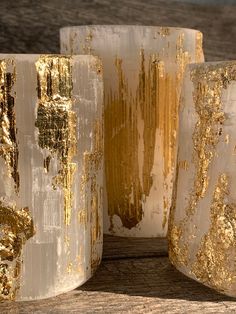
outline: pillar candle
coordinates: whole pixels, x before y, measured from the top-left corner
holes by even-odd
[[[179,148],[177,166],[176,184],[173,196],[173,204],[170,215],[169,236],[169,255],[172,263],[182,272],[188,276],[218,291],[236,297],[236,267],[235,263],[236,249],[236,194],[235,190],[236,178],[236,127],[236,61],[226,62],[206,63],[191,65],[187,68],[180,105],[180,117]]]
[[[101,260],[102,244],[103,146],[103,88],[101,63],[98,58],[91,56],[23,55],[8,55],[0,54],[0,207],[0,300],[30,300],[51,297],[75,288],[90,278]]]
[[[171,199],[176,150],[176,135],[178,131],[178,111],[179,95],[184,68],[187,63],[203,61],[202,42],[202,34],[198,31],[187,29],[150,26],[141,26],[110,25],[106,26],[88,26],[68,27],[61,29],[61,53],[74,53],[93,54],[98,56],[102,59],[104,67],[104,102],[105,152],[104,227],[105,233],[121,236],[150,237],[165,236]]]

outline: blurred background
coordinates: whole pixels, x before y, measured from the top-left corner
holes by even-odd
[[[198,4],[206,4],[221,5],[232,4],[236,4],[236,0],[176,0],[174,1],[184,2],[188,2]]]
[[[0,52],[31,53],[59,53],[59,27],[70,25],[95,24],[138,24],[168,26],[175,26],[193,28],[201,30],[204,35],[204,44],[206,60],[236,59],[236,45],[234,44],[236,36],[236,0],[120,0],[18,0],[14,1],[8,0],[0,0]]]

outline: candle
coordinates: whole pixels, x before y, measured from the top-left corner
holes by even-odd
[[[105,173],[104,228],[106,233],[122,236],[147,237],[165,236],[167,231],[167,223],[171,200],[176,151],[176,135],[178,131],[178,113],[179,93],[186,63],[203,61],[202,44],[202,34],[198,31],[186,29],[150,26],[111,26],[88,26],[68,27],[61,29],[61,52],[66,53],[78,53],[93,54],[99,56],[103,62],[104,68],[104,74],[105,106],[104,110],[105,138]]]
[[[30,300],[50,297],[77,287],[90,278],[101,260],[102,248],[102,199],[103,177],[103,88],[101,64],[98,58],[90,56],[24,55],[8,55],[0,54],[0,99],[1,103],[0,120],[0,233],[0,300]]]
[[[236,179],[236,172],[235,168],[236,156],[235,150],[236,136],[235,128],[236,120],[236,61],[230,62],[220,62],[191,65],[187,68],[184,82],[180,112],[179,153],[178,155],[176,185],[170,217],[169,234],[169,255],[172,263],[182,272],[188,276],[218,291],[236,297],[235,262],[236,244],[235,240],[236,234],[236,221],[235,217],[236,199],[235,189]]]

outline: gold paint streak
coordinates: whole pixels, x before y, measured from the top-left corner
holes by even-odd
[[[107,189],[109,214],[111,217],[116,214],[120,217],[124,226],[130,229],[142,220],[141,191],[141,186],[138,174],[138,144],[137,113],[137,104],[130,93],[127,81],[124,76],[121,59],[116,59],[115,62],[118,78],[118,92],[113,94],[111,90],[105,97],[106,104],[105,109],[105,159],[106,183]],[[144,75],[140,74],[141,81]]]
[[[232,284],[235,283],[236,277],[234,269],[235,265],[231,265],[232,255],[236,247],[236,204],[227,204],[225,202],[229,193],[228,184],[228,178],[225,174],[221,174],[218,179],[218,183],[216,185],[210,210],[210,227],[208,233],[202,238],[198,252],[196,256],[196,260],[192,266],[191,272],[195,275],[198,280],[220,291],[223,291],[231,288]]]
[[[179,168],[181,168],[187,171],[189,168],[189,164],[187,160],[182,160],[184,161],[179,161],[178,164]]]
[[[85,249],[82,249],[82,246],[80,246],[79,253],[77,257],[77,263],[76,261],[77,267],[77,272],[81,275],[83,275],[85,272],[85,268],[83,267],[84,255],[83,250]]]
[[[177,80],[178,80],[180,84],[182,81],[186,65],[190,63],[191,62],[191,58],[188,52],[184,50],[184,33],[183,33],[181,34],[180,34],[177,41],[176,50],[176,62],[178,66],[177,76]],[[180,85],[177,86],[180,87]]]
[[[97,57],[95,63],[94,61],[93,66],[97,74],[99,75],[103,74],[103,65],[101,60]]]
[[[169,206],[169,202],[167,198],[164,197],[163,202],[163,211],[164,209],[163,216],[164,216],[162,224],[162,228],[164,229],[166,224],[168,220],[168,214],[167,216]]]
[[[197,63],[202,62],[203,58],[203,48],[202,50],[203,44],[203,36],[201,32],[197,31],[196,34],[196,49],[195,62]]]
[[[15,206],[7,206],[0,202],[0,271],[0,300],[14,300],[18,291],[20,286],[19,282],[20,278],[21,267],[22,261],[22,250],[23,246],[27,240],[33,236],[35,232],[34,230],[33,221],[30,216],[28,208],[17,209]]]
[[[109,215],[111,218],[115,215],[119,216],[124,227],[130,229],[136,226],[143,218],[143,211],[142,204],[149,195],[153,183],[152,172],[154,161],[156,135],[157,129],[161,133],[164,164],[164,174],[165,178],[172,173],[175,166],[175,157],[176,137],[178,126],[178,120],[179,92],[186,64],[190,62],[190,58],[189,53],[184,50],[184,34],[181,34],[178,39],[176,47],[176,57],[177,73],[173,75],[166,73],[164,61],[160,60],[158,55],[150,55],[148,60],[146,60],[143,48],[140,53],[140,62],[138,86],[134,95],[129,87],[128,80],[125,78],[121,59],[116,59],[115,63],[118,79],[118,92],[109,91],[105,96],[105,133],[106,137],[105,142],[105,166],[108,201]],[[143,137],[144,145],[142,176],[139,175],[138,150],[140,136]],[[144,127],[143,134],[139,135],[139,124],[142,120]],[[112,231],[112,218],[111,220],[110,230]],[[163,226],[166,223],[164,216]]]
[[[233,155],[236,155],[236,146],[235,144],[233,151]]]
[[[78,214],[78,219],[79,223],[85,225],[86,227],[88,218],[87,216],[87,213],[85,209],[83,209],[79,211]]]
[[[188,261],[188,248],[186,244],[182,244],[183,230],[181,227],[182,226],[172,225],[170,233],[171,242],[169,244],[169,257],[172,263],[177,266],[187,265]]]
[[[178,179],[179,171],[179,165],[176,170],[176,174],[175,179],[173,186],[173,190],[172,199],[169,218],[168,229],[168,246],[169,258],[172,264],[176,266],[180,266],[187,265],[189,260],[188,253],[188,246],[184,243],[183,234],[184,236],[183,222],[178,225],[174,223],[174,217],[176,208],[177,188]]]
[[[159,32],[158,30],[158,35],[159,35],[163,37],[169,36],[170,34],[170,29],[167,27],[161,27]]]
[[[85,208],[79,212],[79,221],[87,226],[87,221],[88,219],[91,225],[90,231],[91,243],[91,262],[90,260],[92,274],[96,269],[100,261],[100,257],[97,256],[97,243],[101,240],[102,236],[101,226],[100,222],[102,218],[99,213],[103,212],[101,206],[102,206],[103,192],[101,187],[97,183],[97,173],[102,169],[103,163],[104,140],[103,137],[103,121],[95,121],[92,134],[92,150],[89,152],[84,152],[83,168],[83,172],[81,184],[81,194],[84,198]]]
[[[53,180],[52,184],[54,188],[61,187],[64,193],[64,221],[66,225],[70,225],[73,196],[72,191],[72,187],[76,165],[72,160],[76,154],[76,115],[72,108],[72,84],[71,61],[70,57],[62,56],[41,56],[36,64],[38,79],[38,102],[37,119],[35,124],[38,129],[38,146],[49,151],[49,155],[45,158],[44,165],[45,171],[49,172],[50,159],[56,155],[59,160],[60,164],[60,169],[57,176]]]
[[[73,269],[73,265],[72,262],[69,262],[67,266],[67,273],[71,274],[69,273],[71,273]]]
[[[15,65],[13,60],[7,59],[9,60],[0,60],[0,156],[4,159],[8,169],[9,176],[14,180],[15,191],[18,195],[20,182],[18,168],[18,158],[19,154],[18,145],[16,137],[17,131],[16,127],[15,108],[15,98],[11,95],[12,89],[16,79]]]
[[[83,48],[83,53],[86,54],[91,55],[92,53],[91,43],[93,38],[92,30],[89,30],[89,31],[85,39],[85,42]]]

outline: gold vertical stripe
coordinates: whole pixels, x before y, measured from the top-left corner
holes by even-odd
[[[118,92],[109,91],[105,95],[105,165],[109,216],[117,215],[121,219],[123,226],[129,229],[133,228],[142,220],[143,214],[143,209],[142,204],[149,195],[153,183],[152,172],[154,160],[156,137],[156,132],[158,129],[162,140],[162,147],[164,163],[164,168],[163,172],[165,178],[172,173],[175,165],[175,155],[176,135],[178,127],[178,108],[180,84],[182,80],[186,64],[190,62],[189,54],[184,49],[184,35],[180,34],[176,46],[176,74],[170,74],[166,71],[164,62],[160,60],[159,55],[149,55],[148,61],[145,58],[145,53],[143,48],[140,53],[140,61],[138,85],[135,93],[132,93],[124,73],[121,59],[116,59],[115,64],[117,70],[118,82]],[[142,175],[139,174],[138,152],[139,140],[139,136],[143,136],[144,148],[143,156]],[[167,221],[166,217],[168,209],[166,199],[163,198],[163,207],[164,213],[163,228]],[[138,129],[141,120],[144,126],[143,134],[140,135]],[[171,187],[165,186],[166,190]],[[112,218],[111,223],[110,229],[112,229]]]
[[[45,159],[44,166],[47,173],[49,170],[51,158],[55,156],[59,159],[61,167],[53,181],[53,187],[62,187],[64,194],[64,220],[66,225],[70,225],[73,196],[72,193],[72,187],[74,175],[76,168],[76,164],[72,162],[76,152],[76,115],[72,108],[72,85],[71,58],[64,56],[41,56],[36,63],[36,67],[38,80],[38,106],[36,123],[35,124],[38,129],[38,146],[49,151],[49,155]]]
[[[93,127],[92,134],[92,150],[84,152],[83,157],[83,173],[81,183],[81,192],[85,207],[85,208],[80,210],[79,215],[80,222],[85,223],[85,229],[88,221],[90,224],[91,249],[90,256],[91,272],[93,273],[96,269],[100,261],[100,255],[97,246],[102,238],[101,222],[102,218],[101,216],[102,210],[101,205],[102,207],[103,192],[101,187],[97,182],[97,177],[98,171],[102,171],[103,161],[104,142],[103,137],[103,121],[96,120]]]
[[[0,156],[4,159],[8,169],[9,175],[14,181],[15,189],[16,193],[19,193],[19,189],[20,181],[18,169],[18,161],[19,153],[17,139],[16,135],[17,131],[16,127],[15,108],[15,99],[12,95],[12,90],[14,83],[15,85],[16,77],[15,64],[13,60],[7,59],[9,60],[0,60]]]
[[[196,49],[195,47],[196,51],[195,60],[197,62],[202,62],[203,58],[203,48],[202,50],[203,44],[203,36],[201,32],[197,31],[196,34]]]

